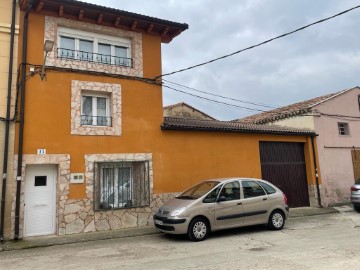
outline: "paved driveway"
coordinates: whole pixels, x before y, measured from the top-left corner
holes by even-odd
[[[283,231],[269,231],[260,226],[244,229],[239,229],[216,233],[203,242],[196,243],[190,242],[184,237],[169,236],[162,234],[83,243],[25,250],[4,252],[0,253],[0,269],[101,269],[243,269],[302,269],[306,270],[313,269],[358,269],[360,262],[359,256],[360,244],[360,228],[356,226],[360,223],[360,214],[353,211],[349,208],[345,208],[339,213],[289,219]]]

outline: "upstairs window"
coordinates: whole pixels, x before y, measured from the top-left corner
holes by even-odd
[[[67,59],[85,61],[120,66],[133,67],[133,61],[131,58],[131,41],[130,39],[115,37],[65,28],[59,28],[58,35],[58,40],[57,57],[63,59]]]
[[[339,135],[349,135],[349,127],[348,123],[340,123],[339,121],[338,125],[338,129]]]
[[[109,100],[109,96],[98,96],[86,94],[82,95],[81,118],[81,125],[100,126],[112,126],[112,119],[110,115]]]

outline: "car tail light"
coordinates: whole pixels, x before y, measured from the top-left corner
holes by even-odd
[[[284,201],[287,206],[287,198],[285,194],[283,192]]]
[[[359,189],[353,186],[351,187],[351,191],[358,191]]]

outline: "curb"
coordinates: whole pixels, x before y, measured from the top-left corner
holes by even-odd
[[[0,244],[0,252],[7,251],[11,251],[34,248],[79,243],[85,242],[106,240],[122,238],[133,237],[156,234],[161,233],[156,228],[152,226],[147,227],[126,229],[122,229],[113,231],[97,232],[60,236],[56,236],[32,237],[20,240],[11,240]],[[311,216],[327,214],[340,213],[340,211],[332,207],[323,208],[307,207],[302,207],[300,208],[294,208],[290,209],[289,218],[292,219],[307,216]]]
[[[34,237],[18,240],[12,240],[4,242],[0,247],[0,252],[5,251],[10,251],[42,247],[46,247],[60,245],[80,243],[85,242],[106,240],[122,238],[141,236],[154,234],[158,234],[160,232],[154,227],[147,226],[149,227],[126,229],[118,230],[114,231],[100,232],[96,232],[83,234],[63,236],[54,236],[38,237]]]

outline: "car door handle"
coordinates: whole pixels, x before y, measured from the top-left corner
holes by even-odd
[[[263,201],[267,200],[267,198],[263,198]]]
[[[237,203],[237,205],[242,205],[242,202],[238,202],[240,203]]]

